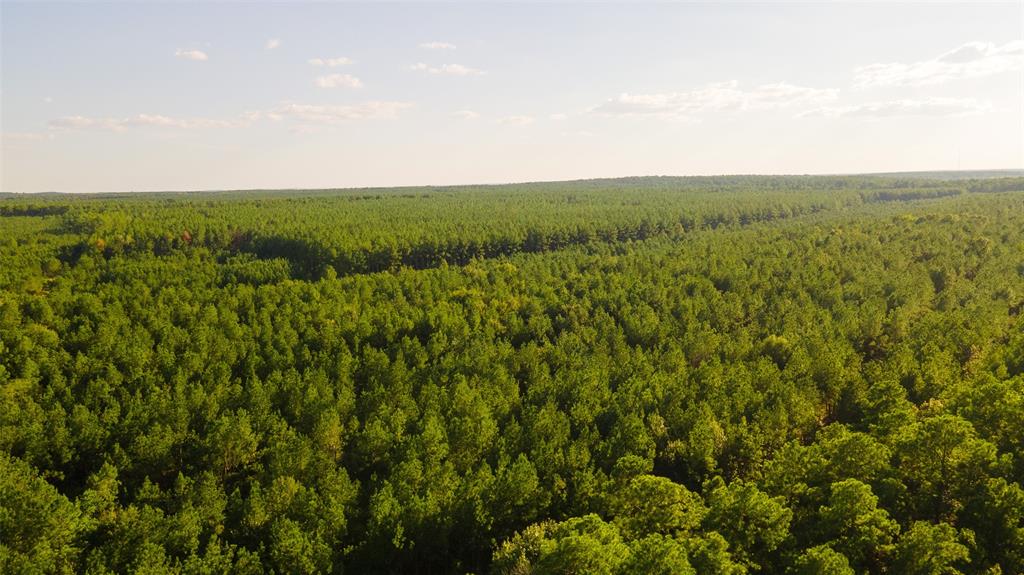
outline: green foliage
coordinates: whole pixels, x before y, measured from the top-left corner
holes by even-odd
[[[83,537],[90,529],[89,521],[75,505],[42,478],[25,462],[0,453],[0,537],[0,571],[7,573],[74,573],[76,560],[84,543]]]
[[[896,462],[905,483],[915,494],[912,508],[916,516],[943,519],[951,518],[961,510],[966,499],[981,489],[990,469],[996,464],[997,449],[990,443],[977,438],[974,430],[970,423],[956,416],[946,414],[933,417],[929,417],[907,428],[897,445]]]
[[[753,570],[767,569],[778,558],[775,553],[790,536],[789,526],[793,512],[785,506],[781,497],[771,497],[751,483],[739,480],[725,486],[719,478],[707,488],[709,511],[704,523],[706,529],[718,531],[735,547],[733,554],[737,560]]]
[[[118,196],[0,197],[0,572],[57,573],[707,573],[1024,573],[1024,195],[1022,178],[945,180],[893,177],[716,177],[626,179],[492,187]]]
[[[676,539],[657,534],[652,534],[631,543],[629,555],[619,569],[619,573],[626,575],[696,575],[696,571],[689,561],[687,546]]]
[[[499,573],[583,573],[606,574],[618,573],[630,550],[624,543],[618,530],[614,526],[602,521],[597,515],[591,514],[558,523],[540,524],[518,535],[506,544],[496,553],[494,569]]]
[[[886,559],[891,550],[893,540],[900,530],[898,524],[890,518],[885,510],[876,508],[878,500],[869,486],[855,479],[849,479],[841,482],[833,483],[828,505],[822,508],[820,514],[826,538],[832,540],[834,549],[844,555],[856,570],[860,571],[868,569],[879,570],[886,564]]]
[[[630,480],[628,484],[614,494],[611,506],[611,512],[620,531],[628,537],[638,539],[650,534],[682,535],[698,526],[708,511],[698,495],[666,478],[647,475],[640,475]]]
[[[910,575],[947,575],[961,573],[958,566],[966,562],[969,556],[969,548],[962,544],[956,529],[948,524],[933,524],[922,521],[914,522],[901,538],[896,548],[896,559],[894,566],[898,572]]]
[[[856,573],[850,566],[845,556],[826,545],[806,549],[795,561],[791,570],[792,575],[852,575]]]

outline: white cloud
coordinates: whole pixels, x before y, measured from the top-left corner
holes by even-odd
[[[480,114],[474,111],[468,110],[461,110],[454,113],[453,116],[465,120],[475,120],[480,118]]]
[[[43,102],[47,104],[49,104],[53,102],[54,101],[52,97],[48,96],[47,96],[43,98]]]
[[[945,98],[938,97],[918,100],[911,99],[872,102],[855,105],[819,108],[799,114],[800,117],[886,118],[915,116],[954,117],[974,115],[986,112],[991,109],[991,104],[973,99]]]
[[[710,84],[687,92],[654,93],[650,94],[623,94],[609,100],[593,109],[595,113],[612,116],[650,116],[685,119],[692,119],[701,114],[714,111],[734,111],[775,109],[794,106],[807,106],[834,100],[838,97],[838,89],[822,89],[803,87],[785,83],[765,84],[749,90],[740,89],[737,81]]]
[[[335,124],[347,121],[371,119],[390,119],[397,118],[400,112],[413,107],[413,103],[393,101],[370,101],[359,104],[347,105],[316,105],[292,103],[285,103],[268,112],[280,118],[286,118],[310,124]]]
[[[553,121],[562,121],[567,119],[568,115],[564,113],[555,113],[549,115],[549,119]]]
[[[439,50],[452,50],[456,49],[456,45],[446,42],[432,41],[419,44],[419,47],[424,49]]]
[[[431,74],[459,76],[480,75],[485,74],[485,71],[458,64],[444,64],[437,67],[433,67],[421,62],[410,66],[410,69],[417,71],[423,71]]]
[[[986,42],[969,42],[932,59],[910,63],[877,63],[857,68],[854,73],[854,86],[860,88],[880,86],[908,86],[937,84],[960,79],[975,78],[1024,69],[1024,40],[1010,41],[1002,46]]]
[[[322,126],[307,124],[296,124],[289,127],[288,130],[290,133],[297,134],[310,134],[319,132],[323,131]]]
[[[500,124],[522,126],[532,124],[535,120],[533,117],[525,115],[514,115],[501,118],[496,121]]]
[[[119,124],[119,120],[111,118],[92,118],[80,116],[69,116],[51,120],[48,125],[53,128],[70,129],[88,129],[92,128],[113,129],[117,129]]]
[[[330,74],[315,78],[315,85],[322,88],[335,88],[339,87],[354,88],[361,88],[364,84],[357,78],[347,74]]]
[[[195,129],[240,128],[250,126],[259,121],[289,121],[293,123],[292,130],[305,131],[314,127],[338,124],[348,121],[397,118],[402,111],[414,107],[412,102],[386,101],[368,101],[362,103],[347,105],[315,105],[286,102],[269,109],[246,112],[233,119],[182,118],[153,114],[140,114],[124,117],[102,117],[70,116],[50,120],[49,127],[53,130],[93,130],[121,132],[132,129],[157,128],[188,130]]]
[[[196,129],[238,127],[245,125],[245,120],[225,120],[201,118],[175,118],[157,114],[138,114],[122,118],[71,116],[51,120],[48,125],[52,128],[62,129],[122,131],[130,128],[147,127],[156,127],[182,129]]]
[[[1,132],[0,137],[4,142],[19,142],[40,141],[53,139],[53,134],[40,132]]]
[[[265,48],[267,50],[272,50],[278,48],[281,44],[280,39],[276,38],[272,38],[266,41]]]
[[[188,50],[178,49],[175,53],[175,57],[196,61],[204,61],[208,60],[208,56],[205,52],[198,50]]]
[[[225,120],[202,118],[174,118],[161,115],[140,114],[121,120],[125,126],[144,126],[167,127],[186,129],[218,128],[237,127],[243,124],[236,120]]]
[[[354,62],[350,58],[344,57],[336,57],[334,58],[313,58],[308,60],[308,63],[313,66],[320,67],[337,67],[351,64]]]

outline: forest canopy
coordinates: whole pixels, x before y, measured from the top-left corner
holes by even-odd
[[[0,196],[0,573],[323,573],[1008,574],[1024,569],[1024,178],[734,177],[638,178],[502,186],[70,196]]]

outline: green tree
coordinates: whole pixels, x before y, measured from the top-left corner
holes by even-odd
[[[76,573],[76,565],[87,535],[91,532],[92,524],[77,507],[48,483],[29,464],[0,452],[0,571],[7,573]]]
[[[708,511],[699,496],[666,478],[649,475],[640,475],[629,480],[626,486],[613,496],[611,507],[613,522],[626,538],[637,539],[650,534],[681,535],[697,527]]]
[[[982,488],[992,467],[996,464],[996,448],[990,443],[978,438],[970,423],[954,415],[939,415],[927,418],[905,430],[897,444],[895,465],[912,495],[910,501],[916,517],[940,521],[948,520],[961,510],[967,498]]]
[[[854,478],[831,484],[831,492],[828,505],[823,507],[820,512],[822,525],[832,546],[848,560],[852,568],[860,572],[865,571],[880,572],[891,550],[893,540],[900,530],[898,524],[890,518],[886,511],[877,507],[878,499],[872,492],[869,486]]]
[[[893,568],[896,572],[911,575],[952,575],[961,573],[960,568],[969,559],[969,548],[962,543],[955,528],[947,524],[933,524],[918,520],[903,534],[896,546]]]
[[[785,505],[781,497],[771,497],[759,489],[752,483],[738,480],[726,485],[719,477],[706,487],[709,511],[704,521],[704,529],[720,532],[734,549],[733,556],[753,570],[768,569],[778,561],[776,552],[790,536],[789,529],[792,513]]]
[[[857,572],[851,567],[846,557],[841,553],[826,545],[821,545],[805,550],[795,561],[789,572],[793,575],[853,575]]]
[[[623,542],[617,529],[593,514],[574,518],[559,523],[543,523],[528,528],[508,541],[495,553],[493,569],[496,573],[510,574],[589,573],[610,575],[617,572],[629,556],[629,547]]]

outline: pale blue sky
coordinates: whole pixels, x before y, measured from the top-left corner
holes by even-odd
[[[563,4],[99,3],[0,3],[2,191],[96,191],[332,187],[499,182],[655,174],[820,173],[950,169],[1024,168],[1024,3],[810,3]]]

